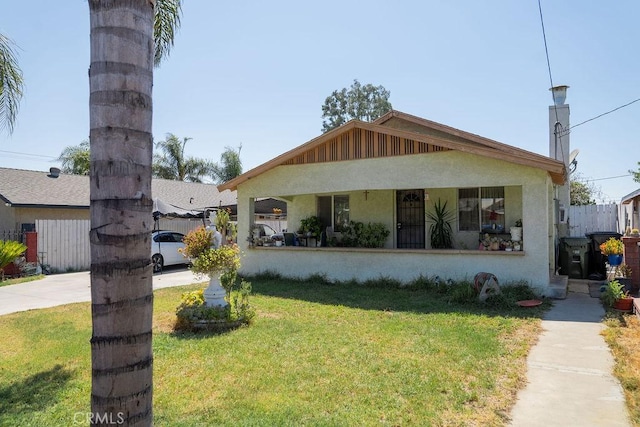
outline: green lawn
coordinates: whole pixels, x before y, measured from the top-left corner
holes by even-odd
[[[476,425],[489,426],[505,424],[517,390],[524,385],[527,353],[539,333],[542,308],[521,309],[512,302],[526,297],[510,294],[499,303],[482,307],[474,303],[451,303],[451,299],[463,301],[464,291],[452,292],[423,283],[412,288],[399,288],[391,284],[364,285],[353,283],[330,285],[319,280],[295,281],[265,277],[251,279],[257,316],[253,324],[221,335],[172,333],[173,313],[183,291],[197,289],[196,285],[162,290],[155,293],[154,380],[154,421],[156,426],[229,426]],[[91,317],[88,302],[47,309],[0,316],[0,425],[23,426],[71,426],[89,410]]]

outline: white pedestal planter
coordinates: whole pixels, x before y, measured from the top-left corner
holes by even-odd
[[[211,307],[223,307],[229,304],[225,300],[226,293],[224,289],[221,285],[218,277],[214,277],[216,278],[211,278],[208,287],[204,290],[205,305]]]

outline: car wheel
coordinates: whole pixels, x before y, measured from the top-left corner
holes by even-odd
[[[153,271],[154,273],[162,271],[163,265],[164,263],[162,255],[158,254],[154,254],[152,257]]]

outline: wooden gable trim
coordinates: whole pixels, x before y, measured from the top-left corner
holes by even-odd
[[[566,171],[562,162],[475,135],[399,112],[393,110],[372,123],[353,120],[271,160],[219,186],[218,190],[236,190],[239,184],[280,165],[295,165],[387,157],[454,150],[547,170],[555,184],[564,184],[566,177]],[[405,119],[421,126],[436,130],[455,137],[451,139],[385,126],[384,123],[394,117]]]
[[[389,132],[389,129],[368,129],[361,127],[354,127],[310,148],[303,152],[298,153],[281,163],[281,165],[293,165],[376,158],[445,151],[450,149],[414,139],[411,135],[399,136]]]

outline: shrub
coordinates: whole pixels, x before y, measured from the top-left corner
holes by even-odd
[[[188,233],[183,239],[185,247],[178,250],[186,257],[193,259],[198,257],[207,250],[211,248],[213,242],[212,238],[213,234],[211,230],[209,230],[204,227],[200,227]]]
[[[348,225],[343,228],[342,235],[342,246],[353,247],[378,248],[383,247],[386,240],[390,233],[390,232],[383,223],[370,223],[365,224],[361,222],[350,221]]]
[[[4,268],[12,262],[19,256],[26,251],[27,247],[23,244],[16,241],[9,241],[0,241],[0,279],[2,279],[4,275]]]

